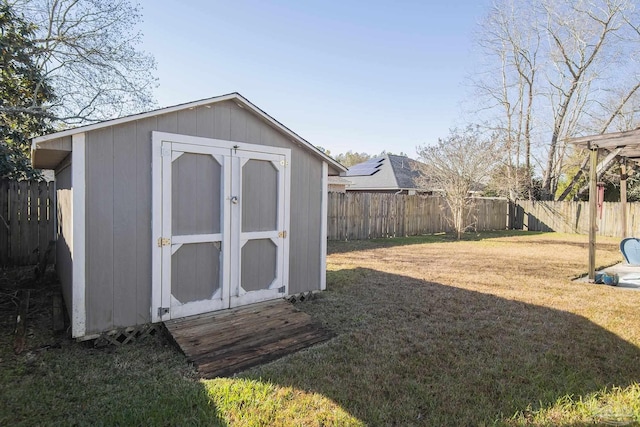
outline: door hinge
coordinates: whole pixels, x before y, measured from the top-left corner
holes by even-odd
[[[286,238],[287,236],[287,232],[286,230],[284,231],[279,232],[278,237],[281,238]]]
[[[162,317],[164,315],[169,314],[170,308],[168,307],[158,307],[158,317]]]
[[[289,164],[289,162],[285,160],[281,160],[280,163],[283,166],[287,167]]]
[[[169,238],[165,238],[159,237],[157,243],[158,247],[160,247],[167,246],[171,244],[171,240]]]
[[[281,293],[285,293],[286,289],[285,286],[281,286],[283,287],[278,288],[278,292]]]

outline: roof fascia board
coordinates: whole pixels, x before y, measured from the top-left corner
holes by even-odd
[[[305,146],[337,169],[346,172],[347,168],[332,158],[321,151],[316,147],[275,119],[258,107],[239,94],[235,93],[237,99],[247,106],[269,123],[279,129],[297,142]]]
[[[42,136],[33,139],[33,144],[35,144],[83,132],[88,132],[105,127],[114,126],[132,121],[139,120],[159,115],[166,114],[186,109],[193,108],[213,103],[222,102],[236,98],[239,94],[233,93],[229,94],[178,105],[154,110],[147,112],[132,115],[91,124],[78,127]]]

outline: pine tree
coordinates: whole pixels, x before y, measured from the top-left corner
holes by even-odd
[[[53,91],[43,78],[36,64],[38,49],[33,41],[34,25],[17,15],[10,5],[4,0],[0,3],[0,177],[18,180],[40,178],[41,173],[30,166],[30,138],[44,134],[51,130],[51,120],[43,106],[54,98]]]

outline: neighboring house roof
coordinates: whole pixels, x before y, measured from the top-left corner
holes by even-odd
[[[316,156],[327,162],[331,167],[340,172],[347,171],[345,167],[272,117],[238,93],[235,92],[228,94],[155,110],[82,126],[34,138],[32,142],[31,153],[33,167],[45,169],[53,169],[71,150],[71,136],[77,134],[155,116],[231,100],[239,106],[252,112],[290,138],[296,143],[306,148]]]
[[[355,165],[348,169],[346,176],[351,182],[347,190],[375,190],[396,191],[405,190],[432,191],[425,186],[428,180],[424,174],[423,170],[424,164],[418,161],[402,156],[387,154],[383,156],[373,158],[365,162]]]

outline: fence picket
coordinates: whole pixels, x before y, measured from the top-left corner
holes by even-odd
[[[41,248],[40,245],[40,238],[39,234],[40,228],[39,220],[41,212],[40,211],[40,204],[43,191],[37,184],[36,182],[30,182],[28,186],[29,188],[29,223],[28,227],[29,229],[30,241],[29,245],[32,252],[31,256],[29,257],[31,261],[37,263],[38,260],[41,253],[44,253],[46,246]]]
[[[0,248],[8,248],[10,229],[8,223],[8,203],[9,183],[6,181],[1,181],[0,184]],[[7,265],[8,261],[8,250],[0,250],[0,263],[3,265]]]
[[[0,236],[0,264],[4,266],[11,265],[27,265],[37,263],[39,254],[45,251],[49,241],[54,239],[55,231],[53,225],[56,217],[55,208],[55,187],[54,183],[22,181],[18,182],[3,180],[0,183]]]
[[[10,182],[9,203],[9,209],[8,220],[10,228],[9,255],[9,261],[14,264],[21,265],[23,256],[20,250],[20,210],[22,205],[21,201],[24,195],[21,190],[21,186],[16,182]]]

